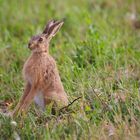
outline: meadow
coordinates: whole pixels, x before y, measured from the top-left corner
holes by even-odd
[[[0,140],[22,139],[20,140],[64,140],[112,140],[136,140],[140,139],[140,30],[139,26],[140,22],[140,0],[64,0],[14,0],[8,1],[4,0],[0,0],[0,106],[1,110],[5,107],[10,111],[14,109],[20,98],[23,92],[24,82],[22,76],[22,68],[25,61],[31,53],[27,46],[28,42],[32,36],[42,32],[48,20],[53,19],[65,19],[64,25],[56,36],[51,42],[50,47],[50,54],[55,58],[64,87],[68,95],[70,102],[79,97],[82,97],[74,102],[67,110],[55,115],[51,115],[51,107],[47,107],[43,114],[38,114],[38,111],[33,102],[26,116],[20,116],[13,119],[0,115]],[[17,125],[11,124],[11,121],[16,121]]]

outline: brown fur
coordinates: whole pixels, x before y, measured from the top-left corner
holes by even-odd
[[[42,94],[40,95],[43,96],[43,101],[41,104],[43,103],[44,105],[43,109],[48,104],[53,101],[58,105],[63,106],[67,105],[68,103],[67,95],[66,94],[63,87],[56,64],[55,60],[54,59],[49,53],[49,42],[51,39],[56,33],[59,30],[63,23],[62,21],[57,21],[51,20],[47,25],[45,29],[41,35],[36,36],[32,37],[32,38],[29,43],[29,47],[32,51],[32,53],[25,63],[23,69],[23,76],[25,80],[26,83],[24,93],[14,111],[13,114],[14,115],[21,112],[22,111],[26,111],[34,98],[36,96],[38,101],[38,94]]]

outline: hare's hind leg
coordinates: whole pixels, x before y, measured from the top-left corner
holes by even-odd
[[[51,102],[55,102],[56,105],[57,103],[57,107],[60,108],[64,106],[67,106],[68,105],[68,101],[67,96],[63,93],[58,93],[54,91],[50,92],[48,92],[45,96],[45,104],[49,104]]]
[[[51,104],[52,110],[51,108],[52,114],[53,115],[55,115],[57,111],[56,112],[57,108],[56,101],[55,100],[55,96],[56,96],[55,92],[49,92],[51,91],[47,92],[43,92],[45,93],[44,98],[44,103],[46,107],[47,105]]]
[[[16,112],[17,114],[20,108],[23,104],[24,101],[26,97],[30,91],[31,87],[30,83],[27,83],[24,90],[24,93],[19,102],[15,108],[12,114],[13,116],[16,115]]]

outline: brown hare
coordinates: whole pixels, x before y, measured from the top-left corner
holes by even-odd
[[[23,95],[20,100],[13,112],[12,115],[15,115],[22,112],[22,111],[26,111],[33,100],[34,100],[37,105],[43,110],[45,109],[45,106],[53,101],[54,102],[58,105],[63,106],[67,106],[68,104],[68,99],[63,87],[55,61],[53,57],[49,54],[49,45],[50,41],[56,34],[59,30],[63,24],[63,21],[59,21],[51,20],[46,26],[42,34],[35,36],[33,36],[29,42],[28,47],[32,52],[31,56],[28,58],[24,65],[23,70],[23,76],[25,80],[26,83]]]

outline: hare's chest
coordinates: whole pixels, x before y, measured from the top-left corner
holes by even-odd
[[[33,63],[29,61],[27,62],[26,62],[23,68],[23,76],[25,80],[32,84],[34,80],[36,80],[38,78],[39,74],[40,73],[38,67],[40,66],[38,65]]]

